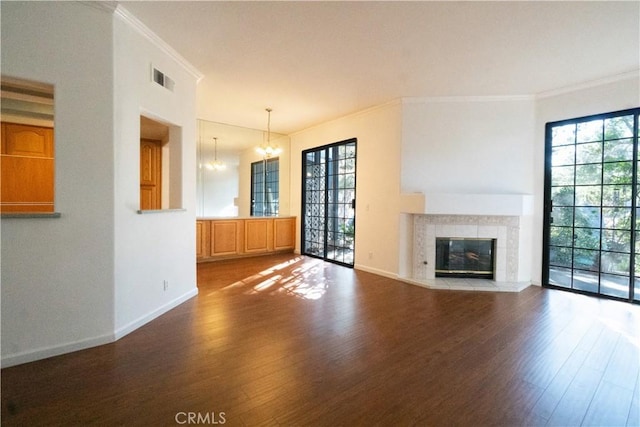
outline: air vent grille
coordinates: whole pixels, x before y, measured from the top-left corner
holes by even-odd
[[[154,67],[152,67],[152,81],[169,90],[173,91],[175,83],[174,80],[161,71]]]

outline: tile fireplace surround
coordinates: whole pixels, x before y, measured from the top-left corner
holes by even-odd
[[[525,239],[528,222],[523,215],[525,209],[514,209],[494,208],[502,205],[492,203],[493,207],[483,208],[477,201],[484,201],[476,196],[472,203],[460,203],[461,197],[451,198],[451,196],[436,198],[427,196],[427,200],[434,199],[441,202],[419,212],[412,211],[412,241],[413,253],[411,277],[403,279],[407,282],[428,288],[483,291],[495,291],[518,292],[530,285],[530,281],[523,280],[519,274],[520,256],[520,246]],[[469,278],[435,278],[436,238],[485,238],[496,239],[494,280]],[[484,199],[492,202],[496,202],[496,196],[484,197]]]

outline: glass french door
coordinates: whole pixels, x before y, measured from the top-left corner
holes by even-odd
[[[325,146],[303,151],[302,156],[302,235],[302,253],[352,267],[354,263],[356,168],[356,138]]]
[[[638,132],[639,109],[618,112],[546,124],[545,209],[543,285],[634,301],[640,301],[640,192],[638,186],[639,161]]]

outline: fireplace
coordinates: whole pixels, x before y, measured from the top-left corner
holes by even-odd
[[[401,240],[405,263],[400,265],[400,277],[409,283],[434,289],[520,291],[531,284],[532,240],[536,239],[533,233],[533,196],[524,194],[461,194],[439,193],[425,195],[421,193],[407,193],[402,196],[403,206]],[[492,261],[487,261],[491,268],[479,268],[473,267],[473,271],[492,272],[481,275],[488,280],[469,280],[465,278],[441,277],[459,268],[451,265],[440,267],[436,278],[436,241],[440,238],[463,239],[487,239],[491,241]]]
[[[494,240],[493,247],[493,277],[492,281],[506,283],[517,283],[519,272],[519,241],[525,237],[520,235],[520,218],[516,216],[462,215],[415,215],[413,227],[414,246],[413,253],[413,279],[419,283],[426,283],[436,279],[436,239],[441,238],[488,239]]]
[[[495,263],[494,255],[495,251],[495,243],[496,239],[486,238],[452,238],[454,237],[442,238],[436,238],[435,258],[435,277],[442,277],[475,278],[494,279]]]

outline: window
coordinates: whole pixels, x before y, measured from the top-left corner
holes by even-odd
[[[631,300],[640,300],[640,217],[639,166],[638,125],[640,109],[635,109],[547,124],[546,133],[545,232],[543,281],[546,285],[575,291]]]
[[[54,120],[53,111],[54,91],[51,85],[2,76],[2,81],[1,166],[0,213],[54,213]]]
[[[251,163],[251,216],[277,216],[279,213],[279,158],[272,158],[257,162]]]

